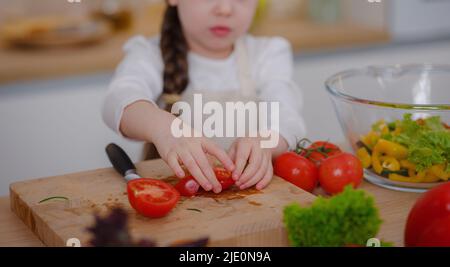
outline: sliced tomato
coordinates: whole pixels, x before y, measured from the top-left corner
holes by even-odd
[[[180,197],[179,192],[174,187],[167,183],[160,180],[147,178],[143,178],[129,181],[127,187],[129,201],[132,207],[139,213],[147,217],[156,218],[162,217],[168,214],[176,205]]]
[[[187,176],[179,181],[175,186],[175,189],[182,195],[180,196],[191,197],[195,196],[198,191],[200,187],[200,186],[192,176]]]

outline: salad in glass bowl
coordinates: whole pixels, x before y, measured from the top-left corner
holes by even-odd
[[[450,65],[415,64],[415,65],[370,67],[342,72],[331,77],[326,83],[326,88],[330,95],[340,123],[349,142],[357,155],[361,160],[365,169],[365,179],[377,185],[396,190],[418,192],[422,192],[437,185],[449,181],[450,174]]]

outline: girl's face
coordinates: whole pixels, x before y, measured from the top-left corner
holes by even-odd
[[[184,34],[189,46],[190,50],[205,56],[220,58],[228,56],[232,50],[234,42],[241,36],[247,32],[252,22],[257,5],[257,0],[169,0],[169,4],[173,6],[177,6]]]

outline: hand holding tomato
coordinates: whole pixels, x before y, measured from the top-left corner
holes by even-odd
[[[200,188],[200,186],[196,180],[191,176],[187,176],[179,181],[175,186],[175,189],[179,192],[181,196],[187,197],[191,197],[195,196]]]
[[[182,179],[175,185],[175,189],[183,196],[188,197],[192,197],[196,195],[200,188],[200,186],[192,175],[189,175]],[[214,173],[218,180],[222,188],[222,190],[226,190],[236,183],[232,178],[231,172],[221,167],[214,167]]]
[[[255,185],[258,190],[262,190],[269,184],[273,177],[272,154],[272,149],[261,148],[261,142],[263,139],[259,137],[246,137],[242,138],[238,138],[234,141],[229,150],[229,156],[235,164],[236,168],[233,172],[233,178],[236,182],[236,185],[242,190],[249,188]]]
[[[221,162],[228,170],[233,171],[235,167],[234,164],[224,149],[211,140],[205,137],[175,137],[170,133],[170,123],[165,131],[159,134],[152,140],[159,152],[162,158],[180,179],[186,176],[183,166],[193,175],[198,183],[204,190],[209,191],[213,190],[216,193],[220,193],[222,189],[217,179],[214,174],[212,167],[209,162],[208,155],[213,156]],[[186,124],[184,127],[188,127]]]

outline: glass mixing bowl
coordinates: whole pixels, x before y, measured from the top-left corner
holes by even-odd
[[[432,116],[440,116],[443,123],[450,124],[450,65],[416,64],[412,65],[378,66],[371,66],[366,68],[344,71],[333,76],[326,81],[326,89],[330,95],[341,126],[355,153],[360,145],[361,138],[372,130],[372,125],[381,120],[391,122],[402,118],[405,113],[413,113],[413,119],[426,118]],[[425,183],[397,182],[380,175],[369,169],[365,169],[365,180],[380,186],[401,191],[422,192],[443,182]]]

